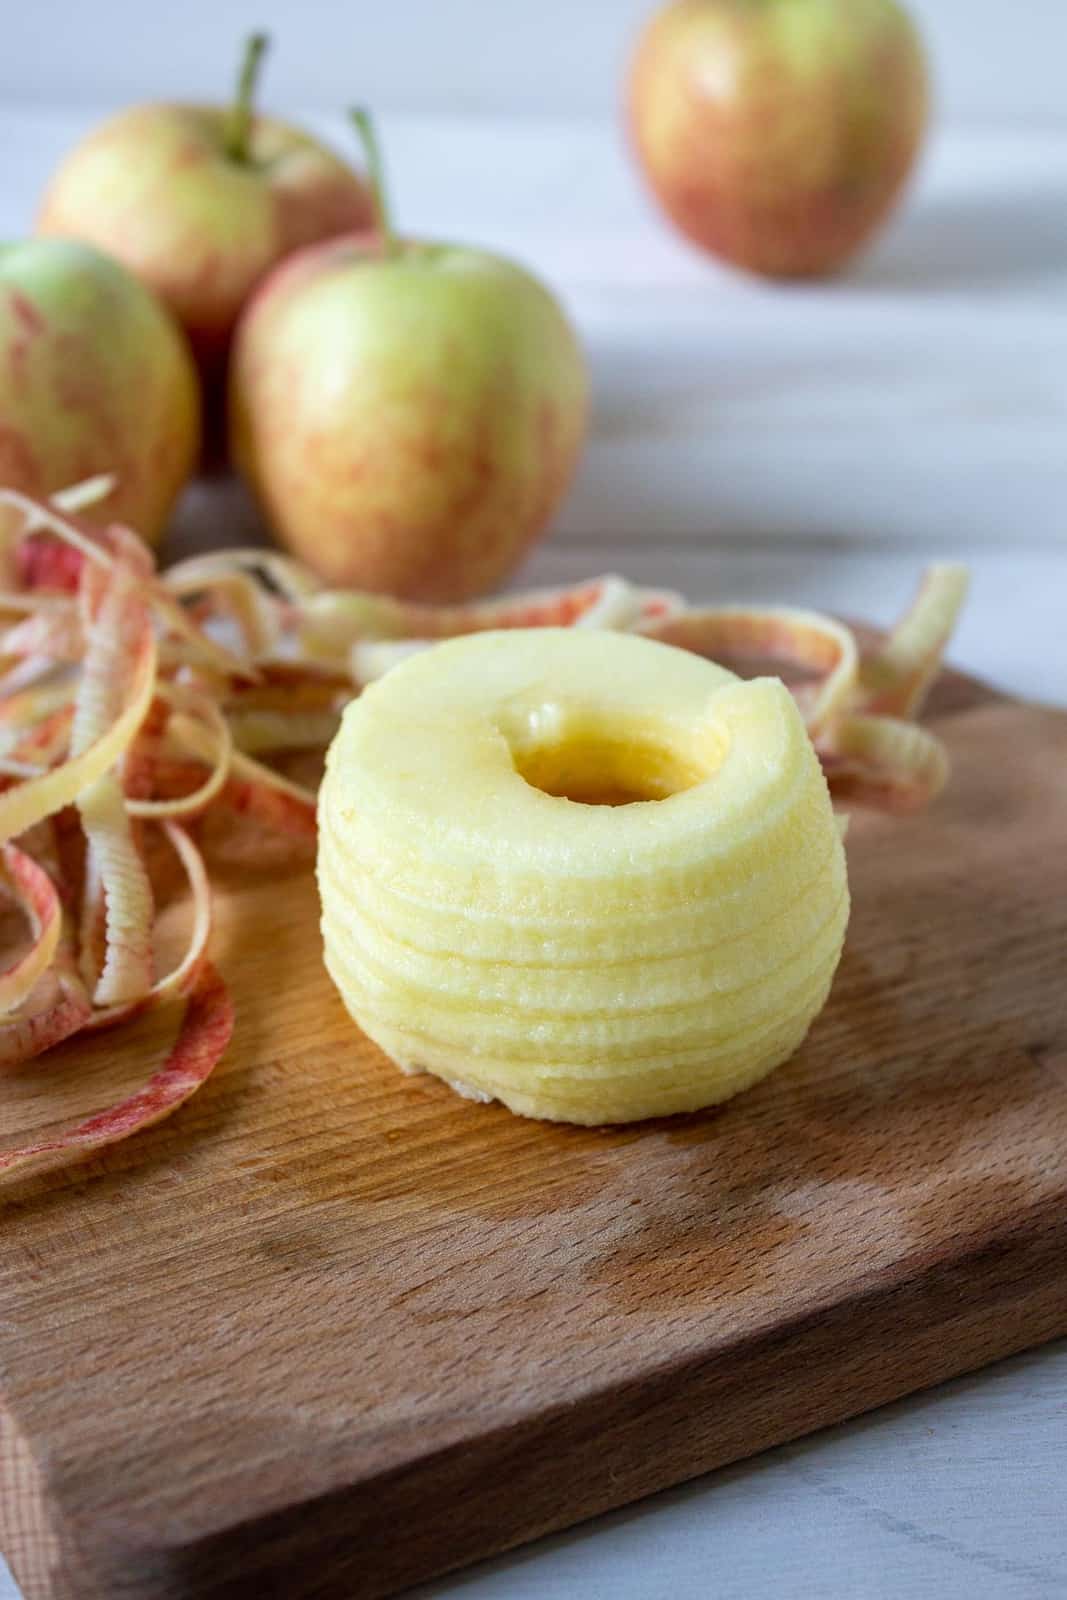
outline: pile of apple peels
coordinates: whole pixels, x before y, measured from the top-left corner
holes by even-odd
[[[316,793],[268,763],[299,752],[322,753],[348,699],[404,655],[449,636],[493,628],[555,626],[634,630],[739,669],[771,666],[791,683],[835,796],[900,813],[920,810],[945,783],[948,761],[939,739],[913,721],[937,672],[967,586],[962,568],[931,567],[910,610],[879,647],[864,653],[850,628],[821,614],[787,608],[688,608],[680,596],[604,577],[567,590],[545,591],[447,609],[413,605],[374,595],[330,590],[290,558],[258,549],[221,551],[157,571],[147,547],[127,528],[93,529],[77,513],[111,485],[96,479],[44,502],[0,488],[0,508],[12,515],[18,530],[0,553],[5,575],[0,607],[0,826],[4,892],[24,923],[14,958],[0,974],[0,1067],[17,1068],[73,1035],[116,1024],[153,1006],[184,1004],[183,1019],[170,1052],[137,1093],[47,1140],[0,1151],[0,1174],[20,1173],[89,1155],[167,1116],[206,1080],[228,1044],[234,1020],[226,987],[208,961],[212,886],[195,832],[205,816],[229,810],[259,828],[314,836]],[[161,839],[175,852],[188,881],[193,911],[186,949],[169,971],[158,973],[154,951],[158,888],[152,865]]]

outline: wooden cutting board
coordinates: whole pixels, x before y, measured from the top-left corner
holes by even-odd
[[[23,1185],[0,1212],[0,1366],[3,1545],[29,1598],[377,1597],[1067,1331],[1067,715],[996,699],[957,678],[942,682],[936,715],[956,761],[954,784],[926,818],[903,822],[859,815],[848,838],[855,913],[831,1003],[795,1060],[748,1094],[712,1113],[604,1132],[539,1125],[457,1099],[433,1079],[404,1079],[351,1027],[320,966],[315,889],[305,863],[232,872],[221,910],[217,955],[237,998],[237,1038],[213,1081],[178,1116],[85,1169]],[[64,1052],[1,1087],[5,1138],[87,1108],[139,1077],[162,1044],[160,1019]]]

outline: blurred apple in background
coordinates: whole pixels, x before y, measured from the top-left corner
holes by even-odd
[[[378,234],[334,241],[303,251],[278,268],[255,295],[237,330],[231,368],[231,439],[235,457],[282,542],[330,581],[430,601],[456,600],[486,591],[507,577],[548,522],[570,481],[583,442],[587,408],[587,375],[581,350],[560,306],[546,288],[519,266],[474,248],[397,239],[392,233],[383,201]],[[381,197],[380,162],[367,119],[357,114]]]
[[[69,154],[50,182],[38,218],[39,233],[85,239],[116,258],[157,292],[183,324],[208,375],[221,365],[236,318],[255,283],[292,249],[371,223],[373,213],[368,188],[349,166],[309,136],[281,121],[252,114],[253,87],[267,39],[259,34],[248,42],[238,93],[232,108],[181,104],[146,104],[128,109],[102,124]]]
[[[927,118],[927,79],[921,42],[908,16],[894,0],[676,0],[653,18],[639,43],[630,80],[629,111],[633,141],[650,185],[670,218],[693,242],[743,268],[769,276],[808,276],[831,272],[851,256],[887,215],[916,159]]]
[[[118,264],[83,244],[54,240],[31,240],[0,246],[0,483],[41,496],[100,473],[116,474],[115,490],[85,514],[95,521],[122,520],[152,542],[158,537],[175,498],[193,470],[200,444],[200,408],[197,376],[185,336],[151,293]]]

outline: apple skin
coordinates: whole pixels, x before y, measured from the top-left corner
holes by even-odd
[[[588,376],[577,338],[551,293],[511,261],[463,247],[402,242],[388,259],[377,236],[355,236],[311,248],[289,259],[262,285],[242,319],[235,338],[230,378],[230,433],[234,454],[282,543],[330,582],[427,601],[454,601],[485,592],[507,577],[549,520],[570,482],[583,443],[588,405]]]
[[[117,474],[116,489],[84,514],[95,522],[122,521],[154,543],[175,499],[192,472],[200,448],[200,397],[196,371],[185,336],[152,294],[118,264],[85,245],[60,240],[31,240],[0,245],[0,483],[41,497],[103,471]]]
[[[251,120],[247,160],[234,159],[226,153],[227,108],[176,104],[148,104],[132,107],[107,120],[71,151],[52,178],[38,214],[38,233],[84,239],[119,260],[162,298],[186,329],[201,366],[209,377],[221,367],[239,312],[256,283],[286,254],[307,244],[371,224],[374,209],[368,187],[344,162],[306,134],[278,120],[259,116]]]
[[[649,184],[668,216],[694,243],[741,268],[770,277],[824,276],[838,268],[869,238],[890,210],[917,158],[928,115],[928,85],[922,46],[913,24],[895,0],[676,0],[651,19],[637,47],[628,88],[631,136]]]

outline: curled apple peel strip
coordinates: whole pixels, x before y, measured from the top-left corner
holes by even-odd
[[[163,582],[176,594],[190,592],[198,587],[209,588],[217,581],[227,582],[238,575],[252,579],[266,577],[282,598],[295,602],[322,590],[322,582],[298,562],[275,551],[235,547],[215,551],[178,562],[163,574]]]
[[[948,756],[936,735],[908,720],[917,714],[936,675],[966,593],[968,577],[964,567],[946,564],[929,568],[915,601],[877,649],[863,656],[850,629],[831,618],[787,608],[720,608],[690,611],[640,630],[651,636],[735,666],[753,658],[771,658],[788,669],[802,667],[819,675],[819,682],[793,686],[836,800],[904,814],[920,811],[940,792],[948,778]]]
[[[99,540],[89,531],[75,522],[73,509],[69,503],[74,490],[62,491],[49,502],[40,500],[14,489],[5,487],[0,492],[0,504],[22,512],[25,520],[21,532],[23,539],[46,530],[58,536],[62,543],[74,549],[84,558],[107,569],[112,565],[112,558]],[[60,504],[65,495],[67,502],[66,510]]]
[[[43,691],[54,678],[56,673],[56,662],[51,658],[43,655],[29,654],[0,677],[0,693],[6,705],[8,697],[18,696],[24,691]]]
[[[187,696],[177,697],[160,685],[156,688],[177,706],[186,708],[176,710],[168,722],[164,747],[166,755],[191,756],[209,765],[209,775],[201,784],[179,797],[158,799],[126,798],[125,807],[129,816],[149,819],[174,819],[191,816],[203,811],[222,790],[230,774],[234,743],[231,727],[219,706],[205,696],[193,701]]]
[[[223,982],[210,966],[205,965],[190,993],[177,1038],[162,1065],[141,1088],[62,1133],[18,1147],[0,1151],[0,1176],[27,1175],[89,1157],[168,1117],[203,1085],[225,1050],[233,1031],[233,1005]]]
[[[215,613],[229,614],[239,629],[243,651],[250,663],[269,655],[278,643],[283,629],[278,608],[253,578],[243,571],[205,575],[194,567],[178,580],[172,573],[167,584],[168,591],[179,601],[195,596],[203,597],[198,610],[207,617]]]
[[[206,961],[213,921],[210,882],[202,855],[185,830],[168,819],[163,824],[163,828],[184,869],[192,901],[193,914],[189,937],[182,958],[166,975],[141,992],[131,1001],[96,1010],[86,1025],[91,1030],[108,1026],[147,1009],[188,993],[195,984]]]
[[[109,496],[117,486],[118,477],[111,473],[101,473],[60,490],[50,497],[51,503],[60,513],[74,514],[90,508]],[[35,531],[32,517],[23,532]]]
[[[78,755],[70,757],[59,766],[0,794],[0,842],[10,841],[35,823],[71,804],[116,763],[130,744],[148,709],[153,695],[155,666],[155,642],[149,626],[138,641],[132,675],[121,712],[101,736]]]
[[[591,627],[626,631],[681,612],[685,602],[674,592],[640,588],[613,574],[570,589],[534,591],[463,607],[435,608],[354,595],[319,595],[303,609],[303,637],[311,648],[335,649],[347,643],[348,668],[354,683],[361,686],[376,680],[401,661],[447,637],[502,628],[553,626]]]
[[[944,651],[952,634],[967,593],[969,578],[966,568],[957,564],[936,564],[926,571],[912,606],[897,623],[881,647],[865,658],[860,675],[862,703],[866,710],[908,719],[917,715],[940,668]]]
[[[297,633],[304,652],[313,658],[352,662],[352,648],[366,643],[403,642],[407,653],[450,637],[501,628],[574,625],[627,629],[645,617],[668,615],[683,608],[684,601],[672,592],[639,588],[612,574],[566,589],[538,590],[463,606],[433,607],[350,591],[320,591],[298,605]]]
[[[54,706],[22,731],[11,747],[11,757],[17,763],[23,763],[34,769],[34,774],[46,771],[68,752],[71,725],[73,721],[73,705],[69,703]]]
[[[235,751],[232,758],[232,772],[236,778],[246,783],[288,798],[292,802],[306,807],[313,822],[317,800],[316,792],[304,785],[292,781],[285,776],[242,752]]]
[[[815,744],[833,792],[838,799],[903,815],[922,811],[944,787],[950,770],[944,744],[931,732],[917,724],[879,714],[852,713],[841,717],[828,737]]]
[[[281,750],[320,749],[327,747],[340,724],[340,712],[330,710],[297,712],[263,709],[231,711],[227,723],[236,749],[241,753],[254,756]]]
[[[58,892],[53,881],[40,865],[16,846],[9,843],[2,848],[4,877],[15,898],[22,907],[30,924],[32,938],[28,949],[0,974],[0,1014],[7,1016],[26,1001],[55,958],[60,936],[62,909]]]
[[[211,925],[211,876],[190,830],[208,813],[231,813],[262,829],[312,838],[317,792],[269,763],[278,752],[319,752],[329,743],[346,700],[403,656],[464,632],[545,626],[634,630],[722,661],[777,662],[793,690],[837,798],[906,813],[925,805],[945,782],[948,760],[937,736],[911,721],[934,677],[965,592],[965,574],[955,566],[930,569],[914,605],[878,649],[863,654],[850,628],[832,618],[794,608],[718,607],[693,611],[673,592],[642,588],[616,576],[456,607],[420,606],[372,594],[330,591],[302,565],[275,552],[233,549],[191,559],[159,575],[146,548],[125,528],[92,529],[77,513],[113,487],[101,478],[45,502],[0,488],[0,505],[22,512],[23,528],[3,554],[22,584],[0,598],[0,782],[0,836],[8,884],[23,908],[30,936],[0,974],[0,1066],[18,1066],[76,1032],[114,1025],[149,1007],[190,999],[184,1025],[170,1057],[142,1090],[56,1138],[0,1153],[0,1171],[26,1171],[97,1151],[172,1111],[206,1079],[227,1041],[233,1018],[223,985],[206,963]],[[163,977],[155,975],[153,951],[157,893],[141,835],[161,828],[184,868],[193,913],[184,955]],[[88,846],[83,878],[65,879],[57,851],[38,845],[59,813],[77,817]]]
[[[853,694],[859,668],[859,655],[854,635],[846,626],[826,616],[794,608],[770,607],[758,609],[734,606],[693,610],[645,623],[638,629],[647,636],[722,662],[733,658],[769,658],[813,671],[820,678],[815,691],[799,693],[809,733],[814,740],[845,707]]]
[[[21,1003],[9,1016],[0,1022],[0,1069],[18,1068],[84,1027],[93,1009],[78,970],[74,940],[67,908],[57,889],[55,902],[59,911],[57,938],[50,964]],[[62,881],[53,822],[45,820],[25,832],[18,847],[46,875],[53,888]]]
[[[80,660],[84,646],[82,625],[72,604],[65,604],[30,614],[0,635],[0,656],[40,657],[51,662],[75,662]]]
[[[85,988],[70,973],[60,973],[50,967],[28,999],[11,1018],[0,1023],[0,1069],[17,1068],[83,1030],[91,1019],[92,1005]]]
[[[88,846],[82,913],[82,972],[96,1005],[107,1006],[134,1000],[152,984],[151,934],[153,897],[145,863],[134,836],[119,772],[111,769],[98,777],[75,798]],[[151,626],[136,568],[121,558],[106,581],[88,565],[82,575],[89,616],[84,667],[74,702],[71,754],[75,759],[97,742],[115,721],[121,704],[123,685],[139,643]],[[97,971],[97,929],[102,935],[102,958]]]

